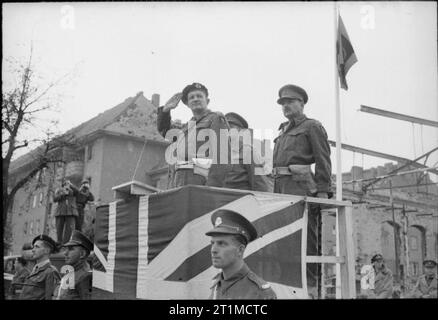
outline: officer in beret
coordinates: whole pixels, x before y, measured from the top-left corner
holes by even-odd
[[[86,261],[90,253],[93,249],[93,243],[84,234],[76,230],[72,234],[71,238],[67,243],[63,245],[66,264],[69,266],[70,271],[63,276],[59,284],[54,291],[54,296],[56,300],[87,300],[91,299],[92,277],[91,271]]]
[[[304,113],[304,106],[308,101],[308,96],[305,90],[298,86],[289,84],[280,88],[277,103],[282,106],[283,115],[289,120],[279,125],[280,134],[274,141],[273,162],[274,192],[283,194],[304,195],[323,198],[328,198],[332,197],[331,186],[331,171],[330,148],[326,131],[320,122],[306,117]],[[308,223],[308,234],[307,255],[320,255],[321,249],[321,222],[319,206],[311,206]],[[320,289],[320,264],[307,264],[308,287],[318,288],[318,296]],[[315,174],[310,170],[313,163],[315,164]]]
[[[173,178],[172,187],[177,187],[190,184],[222,187],[228,169],[229,171],[228,158],[225,165],[221,163],[221,156],[220,129],[228,130],[229,127],[224,116],[219,112],[211,111],[208,107],[210,101],[207,88],[198,82],[187,86],[183,89],[182,93],[178,93],[171,97],[164,106],[158,108],[157,125],[157,129],[164,138],[168,132],[172,137],[174,142],[177,142],[177,161],[174,167],[175,172]],[[171,116],[170,111],[176,108],[181,100],[192,112],[193,116],[190,121],[182,126],[178,140],[172,135],[176,132],[168,131],[177,127],[171,124]],[[209,136],[205,137],[198,136],[199,132],[204,129],[212,129],[216,135],[216,144],[213,145],[214,141],[206,148],[206,141],[211,139]],[[212,152],[214,147],[217,152]],[[228,148],[228,144],[223,144]]]
[[[259,153],[254,151],[252,143],[253,140],[251,131],[249,130],[247,121],[240,115],[233,112],[231,112],[224,115],[230,127],[231,147],[231,167],[226,177],[225,183],[224,187],[229,188],[245,190],[251,190],[267,192],[272,192],[271,182],[265,174],[261,157]]]
[[[379,299],[387,299],[392,297],[394,289],[393,288],[393,276],[391,271],[384,263],[384,257],[380,254],[376,254],[370,259],[374,269],[374,298]]]
[[[213,267],[223,270],[213,278],[214,282],[211,291],[210,299],[276,299],[276,295],[268,283],[252,272],[243,260],[244,251],[248,243],[257,238],[257,232],[253,225],[245,218],[236,212],[229,210],[218,210],[212,214],[212,221],[215,227],[205,234],[211,237],[211,254]]]
[[[413,291],[411,295],[414,298],[437,298],[437,262],[431,258],[427,258],[423,261],[424,275],[420,276],[415,286],[412,291]]]
[[[31,272],[26,278],[24,282],[22,291],[19,298],[21,300],[51,300],[54,289],[60,279],[59,273],[55,266],[52,265],[49,259],[50,254],[57,252],[57,243],[49,236],[43,234],[34,238],[32,242],[33,247],[32,252],[36,263]]]
[[[75,229],[79,231],[82,231],[82,227],[84,220],[84,210],[87,203],[90,202],[94,201],[94,195],[91,193],[90,188],[90,184],[89,180],[85,179],[82,182],[78,192],[76,196],[76,203],[78,214],[75,221]]]

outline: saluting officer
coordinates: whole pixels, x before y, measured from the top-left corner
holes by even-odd
[[[437,265],[436,261],[430,258],[426,258],[423,262],[424,270],[424,275],[420,276],[413,290],[412,297],[417,298],[437,298]]]
[[[283,194],[304,195],[323,198],[328,198],[332,197],[331,186],[331,171],[330,148],[326,131],[319,121],[307,118],[303,111],[305,105],[308,101],[308,96],[305,90],[298,86],[289,84],[280,88],[277,103],[281,105],[283,113],[288,120],[279,126],[280,135],[274,140],[275,144],[273,155],[274,192]],[[320,210],[319,206],[311,206],[308,223],[308,234],[307,255],[319,255],[321,251],[321,233]],[[307,267],[309,292],[316,288],[321,289],[318,280],[320,276],[320,265],[310,263]],[[310,170],[313,163],[315,164],[315,174]]]
[[[215,268],[223,269],[220,273],[213,278],[214,282],[211,291],[210,299],[276,299],[276,295],[268,283],[251,271],[243,259],[244,251],[248,243],[257,238],[257,232],[254,226],[245,218],[236,212],[229,210],[220,209],[212,214],[212,221],[215,227],[205,234],[211,237],[211,251],[212,263]]]
[[[178,138],[178,151],[180,147],[185,146],[185,153],[177,152],[177,161],[174,167],[175,172],[173,179],[172,187],[177,187],[189,184],[222,187],[229,164],[220,164],[221,145],[220,140],[220,129],[228,130],[229,128],[224,116],[219,112],[214,112],[207,108],[210,101],[208,97],[208,89],[203,85],[199,83],[194,83],[187,86],[183,89],[182,93],[178,93],[171,97],[164,107],[158,107],[157,125],[157,129],[164,138],[167,132],[172,128],[170,111],[176,108],[180,100],[191,109],[193,116],[189,122],[183,125],[181,129],[184,135],[184,139]],[[216,144],[214,139],[211,140],[209,152],[198,154],[200,147],[205,147],[206,142],[202,137],[198,142],[198,133],[203,129],[212,129],[216,135]],[[212,148],[216,148],[216,155],[213,151]],[[228,144],[223,145],[228,148]]]
[[[65,244],[62,246],[66,249],[64,252],[66,264],[70,266],[74,269],[73,276],[69,273],[65,274],[61,280],[54,292],[55,300],[88,300],[91,298],[92,278],[92,274],[86,260],[93,248],[93,244],[84,234],[76,230],[72,234],[71,239]]]
[[[236,189],[261,191],[266,192],[272,192],[270,181],[264,172],[263,164],[260,155],[257,151],[255,152],[252,144],[253,140],[252,135],[248,127],[247,121],[240,115],[233,112],[225,114],[225,117],[230,127],[231,139],[231,156],[232,160],[230,170],[227,174],[224,187]],[[239,140],[233,143],[233,138]]]
[[[33,247],[32,252],[36,263],[31,272],[26,278],[24,282],[22,291],[19,298],[21,300],[51,300],[54,288],[60,279],[59,271],[50,262],[49,257],[51,253],[55,253],[57,250],[57,244],[52,238],[46,235],[42,234],[33,239],[32,243]]]

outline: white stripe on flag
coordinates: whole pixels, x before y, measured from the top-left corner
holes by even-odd
[[[149,195],[143,196],[139,198],[139,207],[138,230],[138,268],[137,275],[141,275],[147,272],[148,258],[148,226],[149,218],[148,220],[149,208]],[[137,281],[137,292],[141,289],[140,281],[139,281]]]
[[[108,262],[106,270],[106,290],[112,292],[114,291],[114,270],[115,266],[116,244],[116,213],[117,201],[109,203],[109,213],[108,220],[109,224],[108,231]]]

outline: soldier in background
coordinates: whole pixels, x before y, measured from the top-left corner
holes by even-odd
[[[55,212],[55,218],[57,235],[57,239],[59,243],[66,243],[70,238],[72,232],[75,228],[75,224],[78,213],[76,202],[76,198],[79,192],[79,190],[68,180],[64,179],[60,188],[57,188],[53,199],[57,204]]]
[[[254,226],[245,218],[236,212],[229,210],[218,210],[212,214],[212,221],[215,227],[205,234],[211,237],[211,254],[213,267],[221,269],[221,273],[214,277],[214,282],[211,288],[212,292],[209,299],[276,299],[276,295],[268,283],[251,271],[246,264],[243,259],[244,252],[247,244],[257,238],[257,232]]]
[[[393,292],[393,276],[391,270],[384,265],[384,260],[382,254],[377,254],[372,257],[371,262],[373,264],[374,272],[374,298],[379,299],[385,299],[392,298]]]
[[[267,192],[271,192],[269,180],[265,174],[261,157],[258,152],[254,152],[252,135],[248,128],[248,123],[243,117],[236,113],[231,112],[224,115],[230,127],[230,133],[232,134],[237,133],[239,138],[238,144],[233,144],[233,138],[231,138],[231,156],[232,160],[230,170],[227,174],[224,187],[236,189],[260,191]],[[245,141],[244,135],[248,135],[248,141]]]
[[[49,259],[50,254],[57,252],[57,244],[52,238],[43,234],[36,237],[32,242],[33,247],[32,251],[36,263],[31,272],[26,278],[23,284],[23,288],[19,298],[21,300],[51,300],[54,288],[60,280],[60,276],[58,270],[51,263]]]
[[[178,93],[171,97],[164,106],[158,108],[157,125],[157,129],[164,138],[167,132],[172,129],[170,111],[176,108],[180,100],[191,109],[193,116],[190,122],[183,125],[181,129],[184,135],[184,139],[179,139],[178,147],[182,147],[185,143],[185,154],[177,153],[177,161],[174,168],[172,187],[177,187],[190,184],[197,185],[205,185],[218,187],[222,187],[226,174],[229,169],[228,164],[220,164],[220,129],[228,130],[229,128],[224,116],[218,112],[214,112],[207,108],[210,101],[207,88],[198,82],[187,86],[183,89],[182,93]],[[198,134],[201,129],[210,129],[215,132],[217,139],[217,144],[211,148],[216,147],[216,159],[212,159],[213,154],[198,155],[199,148],[207,142],[203,141],[197,141]],[[188,141],[193,136],[196,141]],[[196,122],[196,132],[193,126]]]
[[[75,229],[79,231],[82,231],[82,227],[84,220],[84,210],[87,203],[88,202],[93,202],[94,200],[94,195],[91,193],[90,188],[90,184],[88,180],[85,178],[82,182],[77,194],[76,195],[76,203],[77,207],[78,215],[75,220]]]
[[[62,246],[65,250],[64,252],[66,264],[74,268],[69,272],[73,272],[73,276],[69,273],[65,274],[62,278],[59,284],[54,291],[54,296],[56,300],[88,300],[91,298],[92,276],[91,270],[86,261],[90,253],[93,249],[93,244],[84,234],[76,230],[72,232],[71,240]],[[73,285],[68,281],[72,281]]]
[[[26,278],[29,274],[29,270],[26,268],[27,262],[23,257],[16,257],[14,265],[15,273],[9,288],[8,292],[10,299],[17,299],[22,290],[23,284]]]
[[[420,276],[415,286],[412,291],[411,298],[437,298],[437,265],[436,261],[430,258],[426,258],[423,262],[424,274]]]
[[[328,198],[332,197],[331,186],[331,171],[330,148],[326,131],[319,121],[307,118],[303,112],[304,106],[308,101],[308,95],[304,89],[295,85],[286,85],[279,89],[279,97],[277,101],[282,107],[283,115],[289,120],[279,125],[280,134],[274,141],[275,145],[273,155],[274,192],[278,193]],[[311,205],[309,210],[308,221],[308,234],[307,255],[321,255],[321,219],[320,206]],[[320,284],[321,270],[319,264],[308,264],[307,268],[309,293],[314,296],[320,296]],[[315,164],[315,174],[310,170],[313,163]],[[313,292],[316,287],[317,292]]]

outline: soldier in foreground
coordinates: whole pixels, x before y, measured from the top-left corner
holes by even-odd
[[[303,112],[304,106],[308,101],[308,95],[304,89],[295,85],[286,85],[279,89],[279,96],[277,103],[282,106],[283,115],[289,120],[279,125],[280,134],[274,141],[273,163],[274,193],[288,194],[328,198],[332,197],[331,186],[331,171],[330,148],[326,131],[319,121],[307,118]],[[308,234],[307,255],[321,255],[321,215],[319,206],[310,206],[308,221]],[[314,296],[320,295],[320,264],[308,264],[307,268],[309,292]],[[310,170],[313,163],[315,164],[315,174]],[[313,291],[317,288],[317,292]]]
[[[51,300],[54,289],[60,279],[59,271],[50,262],[49,257],[51,253],[55,253],[57,250],[57,244],[53,239],[46,235],[43,234],[35,237],[32,243],[33,247],[32,252],[36,263],[31,272],[26,278],[24,282],[22,291],[19,298],[21,300]]]
[[[257,232],[253,225],[245,218],[236,212],[229,210],[218,210],[212,214],[212,221],[214,224],[214,228],[205,234],[211,237],[211,254],[213,267],[223,270],[219,274],[214,277],[214,283],[211,289],[210,299],[276,299],[276,295],[268,283],[259,277],[249,269],[243,259],[243,255],[247,244],[257,238]]]
[[[66,249],[64,253],[65,257],[65,262],[75,270],[70,270],[73,274],[68,273],[62,277],[60,283],[54,291],[54,296],[56,300],[88,300],[91,298],[92,278],[91,272],[86,260],[93,249],[93,243],[82,233],[76,230],[72,234],[71,239],[65,244],[62,246]],[[70,284],[69,281],[73,281]]]
[[[172,129],[170,111],[176,108],[180,100],[191,109],[193,116],[190,121],[181,128],[182,134],[178,137],[177,162],[171,170],[175,170],[171,187],[177,187],[190,184],[197,185],[205,185],[218,187],[222,187],[227,171],[229,168],[228,164],[220,164],[220,129],[228,130],[229,128],[224,116],[218,112],[214,112],[207,108],[210,101],[207,88],[203,85],[199,83],[194,83],[185,87],[182,92],[174,95],[169,100],[164,106],[158,108],[157,125],[157,129],[164,138],[170,129]],[[211,143],[208,154],[204,154],[198,149],[206,143],[205,139],[200,138],[201,141],[197,141],[198,135],[201,129],[212,129],[216,135],[216,144]],[[216,148],[216,154],[213,154],[211,148]],[[191,137],[195,138],[192,142]],[[181,151],[184,146],[184,152]]]

